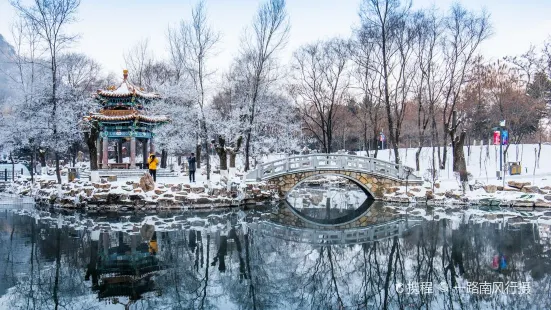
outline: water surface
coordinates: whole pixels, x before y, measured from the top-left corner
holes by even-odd
[[[318,226],[297,216],[285,205],[267,205],[256,211],[232,210],[202,213],[184,212],[168,213],[113,213],[85,214],[39,210],[29,206],[3,204],[0,208],[0,309],[386,309],[550,309],[550,259],[548,226],[528,223],[495,223],[445,219],[432,221],[404,214],[405,208],[376,204],[358,219],[338,227]],[[506,266],[493,266],[494,257],[505,258]]]

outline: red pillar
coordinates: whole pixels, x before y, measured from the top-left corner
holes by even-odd
[[[103,149],[102,164],[102,168],[104,168],[104,169],[108,167],[108,137],[103,137]]]
[[[134,169],[135,167],[136,169],[136,139],[135,137],[131,137],[130,140],[130,168]]]

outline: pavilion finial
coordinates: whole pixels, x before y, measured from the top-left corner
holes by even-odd
[[[126,82],[128,75],[128,71],[129,70],[125,69],[123,71],[123,77]]]

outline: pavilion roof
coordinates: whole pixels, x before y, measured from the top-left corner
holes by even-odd
[[[154,123],[161,123],[168,122],[169,118],[163,115],[159,116],[150,116],[139,114],[138,111],[132,111],[133,113],[122,115],[107,115],[100,113],[92,113],[86,118],[101,121],[132,121],[136,120],[145,122]]]
[[[128,71],[124,69],[123,74],[123,80],[121,84],[117,87],[111,87],[106,90],[101,90],[101,89],[97,91],[97,95],[105,97],[119,98],[126,97],[134,96],[143,98],[148,99],[159,99],[161,98],[160,94],[147,92],[144,89],[134,85],[128,81]]]

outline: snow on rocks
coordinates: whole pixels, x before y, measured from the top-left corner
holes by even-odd
[[[471,206],[475,205],[492,206],[504,206],[520,208],[551,208],[551,187],[547,186],[542,187],[532,186],[530,182],[516,182],[512,181],[506,186],[487,185],[480,188],[471,190],[464,193],[460,190],[447,187],[432,187],[428,182],[421,186],[411,186],[406,188],[405,186],[391,187],[386,189],[383,201],[397,203],[421,203],[436,206]]]
[[[255,204],[270,200],[274,197],[274,192],[264,183],[247,184],[243,189],[238,186],[229,190],[218,182],[213,182],[210,186],[206,184],[168,183],[150,183],[145,176],[139,181],[124,181],[108,182],[104,180],[98,183],[76,179],[77,180],[59,185],[54,180],[38,179],[33,185],[28,178],[22,177],[11,183],[7,188],[8,192],[20,195],[33,197],[37,203],[63,208],[112,209],[122,208],[127,209],[171,209],[225,207],[243,204]]]

